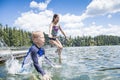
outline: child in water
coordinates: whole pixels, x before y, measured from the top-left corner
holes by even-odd
[[[65,37],[66,40],[66,36],[59,23],[59,15],[58,14],[54,14],[53,19],[50,25],[49,30],[49,35],[50,43],[56,45],[57,46],[57,50],[54,52],[57,52],[59,56],[59,62],[61,65],[61,54],[63,47],[61,43],[57,37],[59,36],[57,36],[59,29],[61,32]]]
[[[31,58],[33,64],[38,73],[40,73],[42,75],[43,79],[44,80],[52,80],[50,76],[46,74],[46,73],[42,68],[39,63],[38,59],[41,57],[44,57],[45,61],[49,64],[54,67],[56,65],[52,64],[52,63],[45,55],[45,51],[43,47],[42,49],[43,44],[44,46],[45,40],[43,32],[37,31],[36,32],[32,32],[32,38],[33,44],[30,48],[27,54],[24,59],[22,66],[23,68],[25,64],[31,61],[28,59]]]

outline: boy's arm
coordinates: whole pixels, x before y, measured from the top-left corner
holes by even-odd
[[[31,54],[31,58],[32,58],[35,69],[43,76],[45,75],[45,73],[43,69],[39,66],[38,60],[37,53],[33,52],[35,53],[32,52]]]
[[[45,61],[50,65],[53,67],[56,65],[54,64],[44,55]]]
[[[45,61],[50,65],[55,68],[61,68],[61,65],[57,65],[53,63],[45,56]]]

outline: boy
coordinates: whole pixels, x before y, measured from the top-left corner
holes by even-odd
[[[22,67],[24,67],[24,64],[28,63],[29,61],[30,63],[30,57],[31,59],[31,60],[34,66],[37,71],[37,72],[41,74],[43,78],[43,80],[52,80],[50,76],[49,77],[41,67],[38,61],[39,57],[44,57],[47,62],[48,63],[52,66],[54,67],[54,63],[53,65],[50,60],[45,56],[45,50],[41,47],[44,45],[45,41],[45,40],[43,32],[37,31],[36,32],[32,32],[32,38],[33,44],[29,50],[29,51],[25,57],[23,62]]]

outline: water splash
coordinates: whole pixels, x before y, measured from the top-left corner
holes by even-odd
[[[6,70],[8,73],[9,74],[22,74],[20,75],[24,74],[28,74],[32,72],[33,71],[32,67],[34,67],[30,64],[32,63],[26,65],[23,67],[22,68],[22,63],[18,60],[13,57],[15,56],[12,56],[12,58],[7,60],[5,63],[6,64],[5,67],[6,65]]]
[[[12,55],[12,58],[7,60],[5,63],[6,65],[6,69],[9,74],[14,74],[18,73],[21,68],[21,65],[17,59],[15,59]]]
[[[8,57],[11,57],[12,52],[8,46],[7,45],[1,37],[0,39],[0,60],[6,60],[10,58]]]
[[[22,71],[23,71],[23,69],[21,67],[22,64],[18,61],[20,60],[18,60],[14,57],[12,52],[10,48],[10,47],[7,46],[7,45],[1,37],[0,40],[0,59],[1,61],[5,61],[5,65],[7,73],[10,74],[17,74]],[[27,72],[31,70],[30,69],[27,65],[26,68],[27,69],[29,69],[25,71],[24,69],[24,74],[25,73],[29,73]]]

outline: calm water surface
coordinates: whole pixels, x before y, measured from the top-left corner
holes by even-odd
[[[61,68],[53,68],[51,67],[47,64],[43,64],[44,68],[47,72],[51,73],[52,77],[53,80],[120,80],[120,46],[92,46],[90,47],[67,47],[63,49],[62,56],[62,61]],[[5,69],[5,64],[0,64],[0,80],[34,80],[33,77],[33,73],[38,79],[38,75],[36,71],[34,69],[32,76],[31,74],[23,75],[17,75],[7,74],[6,67]],[[46,53],[47,55],[53,62],[58,63],[58,55],[54,52],[56,48],[49,48],[51,49],[46,49]],[[21,61],[20,59],[19,61]]]

